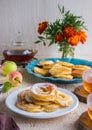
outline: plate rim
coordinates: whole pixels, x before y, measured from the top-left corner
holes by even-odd
[[[22,91],[25,90],[30,89],[31,86],[26,87],[28,88],[21,88],[13,92],[9,95],[7,97],[5,101],[5,103],[8,108],[15,113],[16,113],[23,116],[30,118],[41,119],[45,119],[54,118],[65,115],[71,112],[77,108],[79,104],[79,101],[76,95],[71,92],[71,91],[58,87],[58,91],[59,90],[67,94],[71,95],[74,101],[72,105],[63,109],[58,110],[53,112],[48,112],[50,113],[45,112],[37,113],[27,112],[18,108],[14,105],[16,102],[17,98],[17,94]],[[11,104],[11,101],[15,103],[14,104]],[[15,98],[15,102],[14,101]]]

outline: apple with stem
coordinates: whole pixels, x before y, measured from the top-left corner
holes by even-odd
[[[12,85],[13,86],[15,87],[18,86],[22,83],[23,78],[22,74],[18,71],[13,71],[15,72],[11,72],[7,77],[8,77],[8,80]]]

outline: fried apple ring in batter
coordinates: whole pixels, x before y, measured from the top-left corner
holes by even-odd
[[[44,106],[43,109],[44,107],[44,111],[48,112],[55,111],[61,108],[61,106],[60,105],[53,102],[49,104]],[[63,108],[63,107],[62,106],[62,108]]]
[[[31,96],[36,99],[40,101],[53,101],[55,99],[55,95],[56,89],[57,88],[56,85],[49,83],[38,83],[34,85],[33,85],[30,92]]]
[[[25,95],[29,93],[30,89],[28,90],[23,91],[18,94],[18,101],[25,101]]]
[[[67,75],[65,74],[69,75],[72,74],[72,69],[65,66],[61,66],[61,65],[57,63],[54,65],[53,66],[49,71],[50,74],[55,77],[58,75]]]
[[[71,63],[58,60],[55,62],[58,63],[63,66],[65,66],[71,68],[75,65]]]
[[[53,77],[58,78],[62,78],[68,80],[72,80],[73,78],[73,76],[69,74],[56,74],[58,75],[54,75]]]
[[[80,70],[85,71],[91,69],[91,67],[84,65],[75,65],[75,67],[74,65],[72,69],[76,70]]]
[[[44,60],[40,61],[37,65],[38,66],[42,66],[42,67],[46,65],[46,66],[54,64],[55,63],[51,60]]]
[[[71,96],[67,94],[62,93],[59,91],[57,91],[55,102],[60,104],[60,105],[65,107],[66,106],[70,106],[73,102],[73,100]]]
[[[23,110],[30,112],[39,112],[43,111],[43,107],[39,105],[34,105],[36,104],[22,102],[21,104],[21,102],[17,102],[16,105],[17,107]]]
[[[35,73],[45,76],[49,75],[49,70],[43,68],[35,67],[34,66],[33,70]]]
[[[29,94],[31,93],[29,93],[25,95],[25,100],[28,102],[32,102],[37,105],[47,105],[51,103],[53,101],[40,101],[34,98]]]

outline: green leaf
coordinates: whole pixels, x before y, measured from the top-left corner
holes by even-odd
[[[34,43],[37,44],[41,42],[42,41],[38,40]]]
[[[65,10],[63,5],[62,7],[62,9],[60,5],[58,5],[59,11],[62,13],[60,14],[64,14]]]
[[[3,88],[2,89],[4,93],[7,92],[13,87],[11,83],[7,81],[7,83],[6,81],[3,85]]]
[[[51,43],[50,41],[49,46],[52,46],[50,45],[55,44],[55,40],[51,40]]]
[[[42,40],[45,39],[43,36],[38,36],[38,38]]]
[[[65,12],[64,5],[62,8],[62,13],[64,13]]]
[[[45,40],[44,42],[43,40],[43,45],[46,46]]]

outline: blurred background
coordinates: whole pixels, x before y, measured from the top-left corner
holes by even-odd
[[[76,47],[75,52],[75,58],[79,58],[92,60],[92,53],[91,49],[92,43],[92,20],[91,16],[92,8],[92,1],[90,0],[79,0],[81,1],[75,0],[70,0],[72,1],[64,0],[0,0],[0,55],[2,55],[2,51],[11,45],[12,42],[17,40],[18,34],[19,31],[21,34],[21,41],[25,42],[26,46],[31,49],[37,49],[38,51],[36,57],[40,59],[40,58],[53,57],[60,57],[61,55],[59,51],[58,53],[58,47],[55,45],[54,45],[50,47],[46,47],[40,44],[37,45],[33,43],[37,40],[38,33],[37,32],[38,24],[41,22],[45,21],[52,22],[56,20],[54,19],[60,18],[60,13],[58,9],[58,4],[65,7],[66,10],[70,10],[74,15],[78,15],[83,17],[85,21],[85,25],[86,25],[88,29],[87,34],[88,37],[86,43],[82,45],[83,44],[80,44]]]

